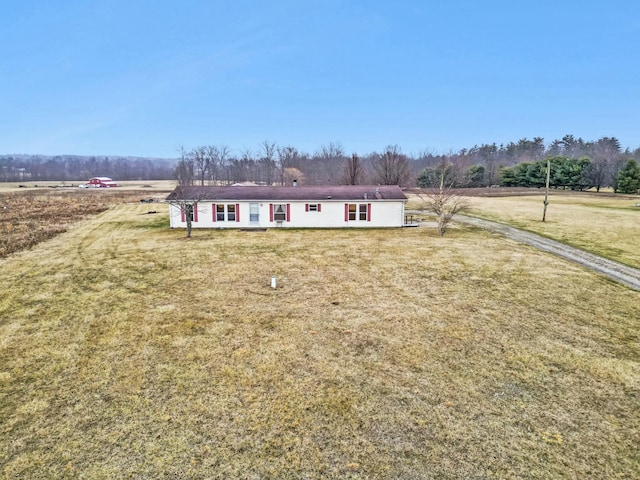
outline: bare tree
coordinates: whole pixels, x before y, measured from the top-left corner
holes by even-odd
[[[325,145],[321,145],[319,149],[315,152],[304,170],[309,182],[315,184],[337,184],[342,182],[343,170],[343,164],[346,159],[342,145],[338,142],[331,142]]]
[[[387,185],[401,185],[408,179],[409,173],[409,161],[406,155],[402,154],[399,145],[391,145],[386,147],[385,152],[377,157],[374,163],[374,169],[379,183]]]
[[[364,175],[364,171],[362,163],[360,159],[357,154],[353,153],[351,158],[347,159],[344,170],[344,183],[348,185],[356,185],[360,184]]]
[[[183,147],[180,147],[180,159],[175,169],[175,174],[178,186],[168,197],[169,204],[176,207],[181,211],[185,218],[187,229],[187,238],[191,238],[192,223],[197,205],[197,200],[185,197],[184,193],[186,188],[193,186],[195,175],[195,163],[194,156],[186,152]]]
[[[320,150],[316,155],[326,159],[333,159],[340,158],[344,156],[344,150],[340,142],[330,142],[326,145],[321,145]]]
[[[264,178],[267,185],[271,185],[273,182],[274,171],[276,166],[275,162],[275,158],[277,150],[277,147],[275,142],[264,141],[260,147],[260,155],[261,153],[260,163],[264,170]]]
[[[217,160],[221,173],[221,177],[223,176],[226,184],[230,184],[231,180],[230,163],[231,151],[229,147],[225,145],[218,145],[218,156]]]
[[[195,174],[195,169],[194,160],[192,156],[184,150],[184,147],[180,147],[179,151],[180,153],[180,159],[174,170],[175,177],[179,185],[182,186],[193,185]]]
[[[445,182],[446,168],[440,168],[440,182],[438,187],[422,190],[416,194],[425,204],[425,209],[436,216],[438,223],[438,232],[441,237],[447,232],[449,224],[456,214],[464,212],[469,209],[469,205],[466,199],[453,189],[451,184],[447,186]]]
[[[283,185],[288,183],[292,180],[296,180],[302,182],[302,178],[290,178],[292,171],[295,177],[297,177],[299,171],[301,176],[302,174],[299,169],[301,156],[298,150],[294,146],[277,147],[278,159],[278,167],[280,178],[280,183]]]
[[[602,187],[606,185],[611,178],[612,171],[619,162],[622,157],[621,145],[618,139],[614,137],[603,137],[595,142],[589,142],[585,145],[589,148],[591,161],[586,172],[586,177],[591,184],[596,187],[598,193]]]
[[[240,160],[246,173],[244,180],[249,180],[253,182],[258,182],[260,177],[260,167],[253,152],[250,149],[246,148],[240,152]]]
[[[209,179],[212,184],[217,184],[224,179],[228,184],[230,181],[230,175],[228,162],[230,155],[230,151],[229,147],[222,145],[217,146],[213,145],[208,145],[203,148],[206,153],[209,166]]]
[[[210,175],[211,169],[211,160],[207,154],[207,150],[205,146],[201,146],[195,148],[188,154],[192,160],[192,162],[197,172],[198,177],[201,186],[204,186],[206,178]]]
[[[176,208],[180,213],[186,224],[186,237],[189,238],[191,237],[193,223],[197,218],[197,210],[199,201],[203,199],[199,196],[203,194],[203,188],[200,186],[190,186],[178,185],[174,191],[167,197],[167,201],[172,208]]]

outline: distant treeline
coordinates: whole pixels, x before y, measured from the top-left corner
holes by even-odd
[[[32,155],[0,155],[0,182],[39,181],[85,182],[90,178],[96,176],[104,176],[113,178],[119,181],[132,180],[152,180],[173,179],[177,159],[167,159],[131,157],[63,155],[54,156]]]
[[[182,150],[178,159],[157,159],[126,157],[38,156],[0,156],[0,181],[46,180],[83,181],[93,176],[107,176],[118,180],[177,179],[184,184],[230,184],[244,182],[263,184],[288,184],[295,180],[300,184],[395,184],[425,187],[433,185],[444,175],[447,184],[457,187],[518,186],[539,186],[546,170],[546,157],[552,157],[552,186],[576,189],[617,187],[619,175],[630,159],[640,160],[640,149],[623,149],[616,137],[604,137],[594,141],[585,141],[572,135],[567,135],[546,145],[543,138],[524,139],[504,145],[486,144],[440,155],[429,151],[414,155],[404,154],[399,145],[390,145],[380,151],[363,154],[347,154],[339,143],[324,144],[313,154],[305,153],[292,146],[265,141],[255,150],[234,151],[225,145],[204,145]]]
[[[640,159],[640,149],[623,149],[616,137],[604,137],[596,141],[585,141],[570,134],[546,146],[542,138],[524,139],[504,145],[487,144],[446,154],[435,154],[427,152],[414,156],[405,155],[399,146],[391,145],[381,151],[363,155],[353,154],[347,156],[339,143],[324,145],[312,155],[301,152],[292,146],[282,146],[269,142],[263,142],[257,151],[244,151],[235,156],[226,146],[206,145],[182,151],[176,170],[176,178],[183,184],[230,184],[248,181],[261,184],[288,184],[295,180],[301,184],[399,184],[403,186],[429,187],[438,184],[444,173],[445,183],[454,187],[521,186],[544,186],[547,156],[551,158],[552,186],[575,189],[599,188],[612,186],[617,189],[619,175],[629,159]]]

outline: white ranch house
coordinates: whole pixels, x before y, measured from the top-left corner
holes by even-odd
[[[398,186],[375,186],[358,185],[352,186],[199,186],[178,187],[165,199],[170,205],[170,228],[187,228],[187,214],[191,219],[193,228],[265,228],[278,227],[301,228],[359,228],[402,227],[404,223],[404,211],[407,198]]]

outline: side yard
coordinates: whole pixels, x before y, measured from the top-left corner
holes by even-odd
[[[484,197],[477,195],[466,197],[471,208],[470,215],[500,222],[538,234],[636,268],[640,268],[640,207],[636,206],[640,201],[640,196],[630,196],[600,195],[589,193],[570,192],[565,194],[561,192],[553,192],[549,199],[546,222],[542,222],[544,192],[531,195]],[[409,205],[413,208],[419,208],[419,203],[414,200]]]

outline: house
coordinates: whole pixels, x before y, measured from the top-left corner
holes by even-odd
[[[110,178],[106,177],[92,177],[88,182],[85,187],[94,187],[99,188],[112,187],[116,187],[117,183]]]
[[[404,209],[407,198],[398,186],[369,186],[361,185],[349,186],[336,186],[179,186],[165,199],[170,205],[170,228],[186,228],[187,214],[191,220],[193,228],[255,228],[278,227],[305,228],[400,227],[404,226]]]

